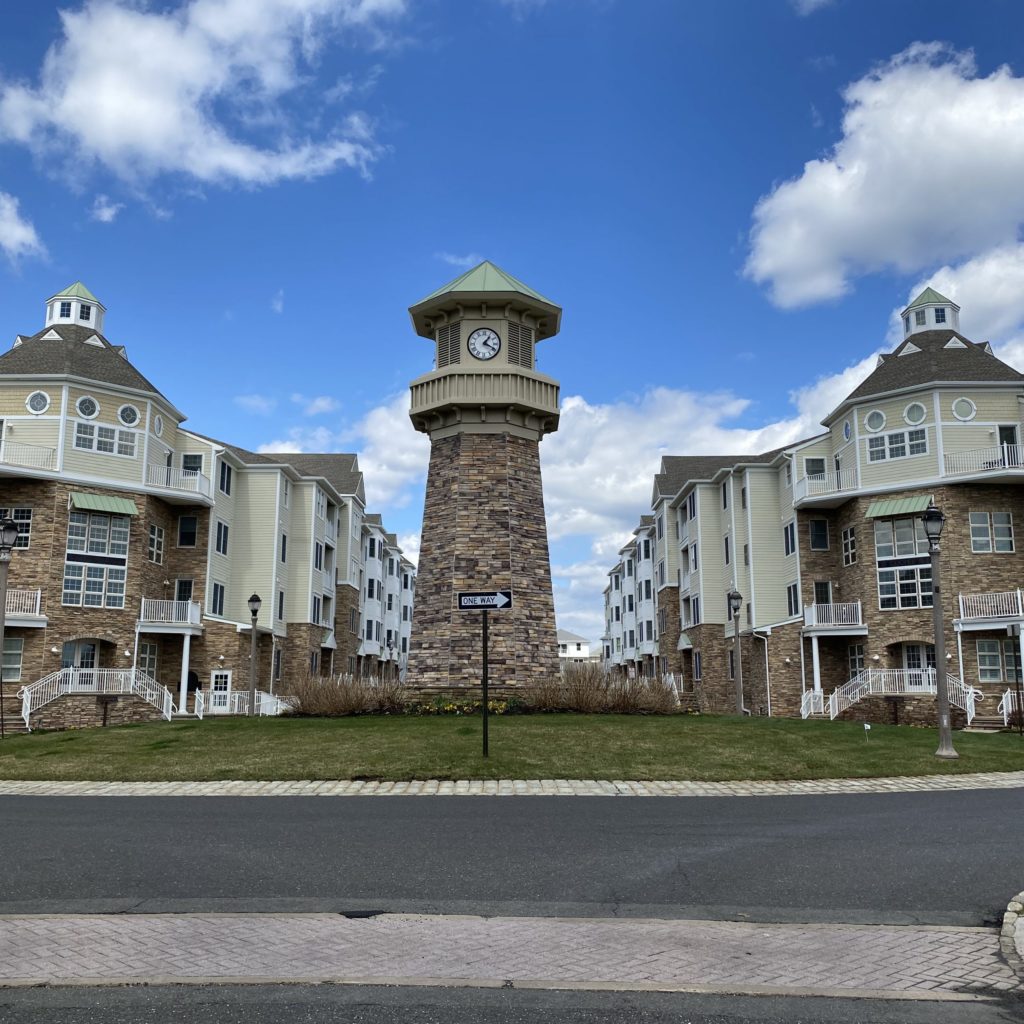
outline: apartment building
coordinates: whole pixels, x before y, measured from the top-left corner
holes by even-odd
[[[665,569],[656,570],[657,550],[655,516],[643,514],[630,542],[619,551],[620,560],[610,572],[605,605],[605,634],[601,639],[606,665],[629,675],[653,675],[658,667],[656,662],[659,640],[656,595],[658,572]]]
[[[1021,672],[1019,630],[1024,621],[1021,538],[1024,449],[1021,445],[1024,376],[994,356],[990,345],[969,340],[959,332],[959,306],[929,287],[902,314],[904,340],[824,419],[822,433],[760,456],[665,456],[652,488],[659,669],[673,673],[701,709],[732,712],[740,673],[746,708],[754,714],[847,717],[884,721],[933,721],[936,671],[946,669],[955,718],[959,723],[1007,709]],[[931,569],[921,514],[933,500],[947,518],[941,542],[947,666],[934,666]],[[606,594],[606,622],[615,621],[615,567]],[[614,663],[616,637],[610,625],[604,653]],[[740,613],[734,621],[726,595],[741,594]]]
[[[256,623],[261,711],[275,706],[270,695],[287,692],[290,679],[307,672],[378,671],[382,665],[403,663],[415,572],[377,516],[366,515],[363,478],[355,454],[256,453],[187,429],[184,414],[129,362],[126,352],[103,335],[106,308],[78,282],[47,300],[44,328],[32,336],[19,336],[0,358],[0,517],[11,516],[22,530],[10,566],[3,659],[5,719],[27,716],[30,726],[81,724],[183,713],[233,713],[247,709],[252,632],[251,595],[261,597]],[[368,560],[369,539],[381,537],[386,550],[384,559]],[[365,596],[373,572],[383,601],[374,605]],[[372,608],[374,642],[364,640]],[[390,569],[398,583],[384,597]]]
[[[600,661],[600,653],[591,651],[592,644],[587,638],[563,629],[557,629],[557,636],[559,655],[559,662],[561,669],[567,664],[582,664]]]

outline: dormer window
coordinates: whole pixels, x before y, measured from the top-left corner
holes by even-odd
[[[59,314],[60,318],[66,319],[71,317],[72,309],[72,305],[70,301],[61,301],[59,309],[60,309]]]
[[[926,322],[926,310],[917,310],[915,313],[915,326],[925,326]]]
[[[935,308],[935,324],[946,324],[946,309],[941,307]]]
[[[81,303],[79,315],[80,320],[88,322],[91,318],[92,310],[91,304]]]

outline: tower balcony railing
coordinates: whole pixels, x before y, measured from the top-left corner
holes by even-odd
[[[7,438],[0,446],[0,463],[23,467],[53,471],[57,469],[57,452],[56,448],[13,441]]]
[[[147,484],[172,490],[194,493],[210,498],[211,492],[211,482],[209,478],[196,471],[174,469],[162,466],[148,465],[146,478]]]

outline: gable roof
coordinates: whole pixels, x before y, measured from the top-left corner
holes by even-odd
[[[74,376],[98,383],[119,386],[152,393],[167,401],[164,395],[127,360],[122,346],[114,346],[93,328],[72,324],[54,324],[27,338],[22,337],[18,345],[0,356],[0,375]],[[98,339],[101,344],[87,343],[92,338]]]
[[[584,637],[566,630],[559,628],[557,631],[557,643],[591,643],[588,639]]]
[[[1024,375],[993,355],[984,343],[972,343],[954,330],[944,329],[916,332],[891,353],[881,356],[875,369],[858,387],[853,390],[827,419],[826,424],[848,403],[869,397],[910,388],[941,384],[987,383],[1000,382],[1013,383],[1024,381]],[[904,355],[904,349],[911,344],[919,351]],[[961,344],[946,347],[954,339]]]
[[[326,479],[340,495],[355,495],[365,502],[363,490],[363,474],[359,468],[357,455],[350,453],[261,453],[267,458],[290,465],[301,475]]]

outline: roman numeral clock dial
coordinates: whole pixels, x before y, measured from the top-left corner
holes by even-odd
[[[494,357],[500,349],[500,338],[496,332],[488,328],[480,328],[473,331],[468,338],[468,347],[471,354],[479,360],[488,360]]]

